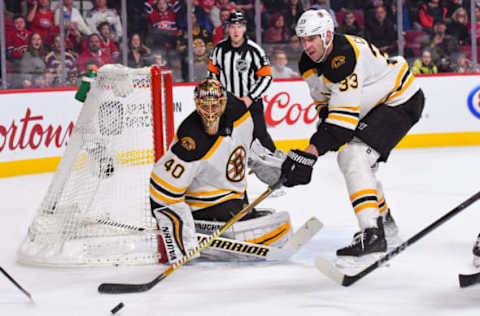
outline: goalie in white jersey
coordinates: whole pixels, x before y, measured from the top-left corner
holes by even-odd
[[[397,230],[384,196],[381,183],[376,179],[375,172],[378,162],[386,162],[390,152],[420,118],[424,105],[424,95],[409,70],[406,60],[402,57],[389,57],[363,38],[339,34],[334,34],[334,25],[329,13],[324,10],[311,10],[303,13],[297,22],[296,33],[301,40],[304,50],[299,63],[299,68],[303,77],[309,86],[311,96],[318,107],[320,122],[316,132],[311,136],[310,144],[305,151],[293,150],[289,152],[287,160],[283,163],[282,172],[287,179],[285,186],[291,186],[309,183],[313,166],[317,158],[329,151],[336,151],[346,144],[338,153],[337,160],[345,179],[349,197],[360,227],[360,232],[355,234],[352,244],[337,251],[337,256],[343,259],[347,257],[355,261],[366,254],[386,252],[387,247],[385,234],[395,235]]]
[[[249,110],[243,101],[226,92],[219,81],[211,77],[202,81],[195,90],[195,100],[196,110],[183,121],[177,131],[175,141],[165,155],[161,157],[154,167],[150,183],[151,208],[159,226],[168,262],[174,263],[197,245],[195,231],[208,234],[222,226],[244,207],[246,202],[246,165],[253,136],[253,121]],[[282,246],[288,239],[291,234],[289,213],[285,212],[273,212],[269,210],[253,210],[240,221],[235,223],[223,236],[229,238],[267,245]],[[233,259],[213,250],[205,249],[202,253],[216,259]],[[276,179],[280,173],[280,163],[277,167],[278,172]],[[234,258],[240,260],[245,259],[240,256]]]

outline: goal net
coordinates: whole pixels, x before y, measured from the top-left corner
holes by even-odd
[[[96,79],[91,83],[91,87],[76,123],[67,148],[45,196],[30,226],[26,237],[18,251],[18,261],[27,264],[53,266],[83,266],[151,264],[159,261],[158,241],[155,235],[137,233],[99,223],[106,220],[153,229],[157,228],[155,220],[151,215],[148,190],[151,170],[155,161],[163,154],[173,138],[174,132],[171,72],[156,66],[139,69],[132,69],[119,65],[106,65],[99,69]]]

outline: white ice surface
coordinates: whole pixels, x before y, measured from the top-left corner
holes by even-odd
[[[116,314],[121,316],[166,315],[277,315],[369,315],[480,315],[480,285],[462,289],[458,286],[457,274],[474,272],[471,250],[475,237],[480,231],[480,202],[474,204],[391,260],[389,267],[378,269],[350,287],[342,287],[332,282],[316,270],[313,265],[314,256],[321,255],[333,260],[336,249],[349,243],[358,226],[348,200],[343,178],[336,165],[335,154],[331,153],[319,159],[315,167],[314,177],[310,185],[285,190],[285,195],[266,199],[261,205],[290,211],[294,228],[298,227],[311,216],[317,216],[325,225],[312,241],[286,263],[237,264],[231,263],[200,263],[182,267],[148,292],[138,294],[106,295],[97,293],[97,286],[103,282],[148,282],[166,268],[161,266],[73,269],[55,269],[24,266],[16,263],[16,251],[45,193],[53,174],[46,174],[0,179],[0,245],[1,250],[0,265],[34,296],[34,305],[4,277],[0,274],[0,316],[43,315],[47,316],[110,315],[110,310],[121,301],[126,306]],[[381,166],[378,175],[383,181],[387,201],[400,228],[401,235],[404,241],[480,190],[480,147],[457,147],[451,148],[408,149],[394,151],[388,163]],[[252,201],[265,187],[250,175],[249,194]]]

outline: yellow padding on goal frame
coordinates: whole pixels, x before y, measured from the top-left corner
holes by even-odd
[[[395,148],[418,148],[437,147],[460,146],[480,146],[480,132],[456,132],[454,133],[444,133],[418,134],[406,135],[404,139]],[[61,157],[50,157],[44,158],[11,161],[5,162],[0,162],[0,178],[34,174],[50,172],[54,172],[60,162]],[[283,140],[275,141],[277,148],[287,151],[291,149],[305,149],[309,143],[309,139],[296,139],[294,140]]]

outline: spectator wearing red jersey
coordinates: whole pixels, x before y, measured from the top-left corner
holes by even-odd
[[[87,42],[87,50],[83,51],[80,55],[78,59],[78,69],[85,69],[85,62],[92,60],[98,63],[98,68],[106,64],[112,63],[112,58],[108,51],[101,49],[101,39],[99,35],[94,33],[88,37]]]
[[[162,47],[165,49],[170,49],[175,47],[177,38],[178,30],[176,22],[176,14],[172,9],[168,7],[168,4],[167,0],[158,0],[158,2],[153,6],[152,11],[148,14],[150,23],[149,27],[151,31],[149,35],[147,40],[152,48],[158,48]]]
[[[274,13],[271,18],[271,24],[269,28],[263,33],[263,41],[268,44],[281,43],[286,43],[290,40],[290,35],[287,28],[285,24],[284,16],[280,13]]]
[[[200,7],[201,6],[208,14],[215,5],[216,1],[217,0],[193,0],[194,2],[196,1]]]
[[[215,45],[223,39],[225,38],[228,18],[230,17],[231,12],[227,9],[222,9],[220,16],[222,23],[221,25],[214,29],[212,36],[213,45]]]
[[[33,32],[40,34],[40,35],[46,44],[50,45],[52,41],[51,35],[52,33],[52,29],[54,26],[54,13],[50,9],[50,0],[35,0],[31,9],[28,13],[26,19],[30,26],[30,30]]]
[[[446,18],[447,10],[446,8],[440,5],[440,0],[429,0],[427,3],[422,5],[419,10],[419,21],[423,28],[429,30],[433,27],[434,21],[439,20],[443,20]]]
[[[28,46],[29,36],[32,33],[26,29],[26,22],[24,16],[15,16],[13,20],[14,24],[15,30],[7,35],[7,42],[6,40],[7,48],[7,56],[13,60],[17,60],[21,58],[26,50]]]
[[[112,57],[112,62],[117,62],[120,54],[117,45],[113,40],[112,36],[111,35],[111,27],[109,23],[105,21],[105,22],[100,23],[98,27],[98,31],[101,39],[101,48],[109,52]]]

